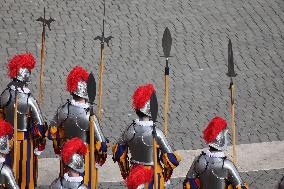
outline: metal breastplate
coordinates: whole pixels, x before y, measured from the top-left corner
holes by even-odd
[[[31,120],[30,118],[31,116],[30,112],[29,99],[29,94],[18,92],[18,111],[17,118],[18,126],[17,124],[18,130],[19,131],[27,131]],[[1,97],[1,106],[4,110],[5,120],[9,122],[13,125],[14,125],[14,113],[15,95],[15,91],[13,90],[6,89],[3,93]]]
[[[65,139],[70,139],[76,137],[81,138],[84,142],[88,142],[89,138],[88,136],[89,134],[89,123],[90,111],[87,109],[81,108],[67,103],[66,105],[62,107],[58,114],[58,120],[60,124],[59,126],[64,128],[64,135]]]
[[[226,179],[229,175],[229,171],[223,167],[224,163],[224,159],[222,158],[217,158],[209,157],[205,155],[202,155],[199,159],[195,166],[195,170],[199,176],[201,184],[201,188],[204,189],[225,189],[226,183]]]
[[[132,124],[126,131],[124,135],[124,141],[126,141],[129,147],[131,155],[131,161],[135,163],[140,163],[146,165],[153,165],[153,144],[152,139],[153,141],[152,132],[152,127],[148,126],[142,126],[134,124]]]

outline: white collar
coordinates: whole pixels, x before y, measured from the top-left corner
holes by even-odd
[[[69,173],[65,173],[64,175],[64,179],[69,182],[74,182],[78,183],[83,181],[83,177],[82,176],[76,177],[71,177],[67,174]]]
[[[147,127],[152,126],[153,126],[153,121],[141,121],[138,119],[136,119],[135,122],[137,125],[144,126],[149,126]]]
[[[27,94],[30,93],[30,89],[26,88],[28,87],[23,87],[23,91],[22,88],[17,88],[18,93],[19,92]],[[15,91],[16,89],[16,87],[13,85],[11,85],[10,88]]]
[[[0,157],[0,163],[1,163],[5,162],[5,158],[4,157]]]
[[[77,107],[84,108],[84,109],[89,108],[89,104],[87,103],[76,102],[73,98],[71,101],[71,104]]]
[[[221,151],[211,152],[211,151],[207,149],[206,151],[205,149],[205,154],[210,157],[219,158],[225,157],[225,155],[223,151]]]

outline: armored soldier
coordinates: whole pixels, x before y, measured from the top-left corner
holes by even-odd
[[[227,189],[231,188],[242,189],[248,189],[248,187],[242,180],[235,166],[224,154],[223,150],[227,148],[228,139],[227,141],[227,125],[226,121],[222,118],[217,116],[218,117],[213,118],[206,129],[203,132],[206,143],[209,144],[209,149],[201,153],[194,161],[190,169],[187,174],[186,178],[183,184],[184,189],[190,189],[194,188],[199,189]]]
[[[87,185],[84,185],[83,178],[80,174],[84,173],[84,157],[87,152],[87,148],[83,141],[81,139],[77,138],[72,138],[72,139],[66,142],[65,143],[61,152],[61,157],[65,167],[66,167],[67,172],[65,173],[63,177],[58,178],[51,184],[50,189],[87,189]]]
[[[152,189],[154,184],[153,167],[154,163],[153,156],[153,138],[152,134],[153,128],[153,121],[151,120],[150,103],[150,96],[156,91],[151,83],[137,88],[132,97],[133,101],[133,106],[138,117],[132,124],[128,126],[122,134],[120,138],[113,148],[113,160],[119,164],[122,176],[126,181],[127,187],[131,189],[143,188]],[[173,169],[179,165],[180,158],[172,149],[168,143],[167,140],[161,130],[156,129],[156,140],[158,144],[158,155],[161,159],[159,157],[158,168],[158,173],[157,171],[159,189],[164,188],[164,182],[168,181],[172,175]],[[128,150],[130,150],[131,158],[129,163],[128,154]],[[165,166],[163,168],[161,163]],[[128,166],[130,162],[131,166]]]
[[[85,157],[85,166],[84,183],[90,187],[90,166],[89,162],[90,158],[90,152],[89,148],[90,140],[89,128],[90,120],[89,122],[90,114],[90,106],[88,102],[87,85],[88,76],[89,76],[88,72],[81,67],[77,66],[70,72],[67,78],[67,91],[70,92],[73,98],[72,100],[67,100],[67,102],[57,110],[57,112],[53,119],[50,123],[48,131],[48,138],[53,140],[53,144],[54,150],[56,154],[60,154],[63,145],[66,141],[71,139],[75,137],[79,138],[87,144],[88,152]],[[95,155],[96,161],[99,165],[103,165],[106,159],[107,155],[107,140],[103,134],[99,125],[97,118],[95,116]],[[62,176],[64,172],[62,164],[61,163],[60,175]]]
[[[45,133],[46,129],[40,109],[36,101],[28,88],[28,84],[30,81],[30,74],[35,65],[35,60],[32,54],[28,53],[24,54],[20,54],[13,57],[8,64],[9,73],[8,73],[12,81],[2,93],[0,99],[0,112],[2,118],[15,126],[14,119],[15,97],[17,96],[18,100],[17,107],[18,107],[17,120],[17,146],[16,146],[18,153],[17,152],[16,162],[12,161],[14,158],[14,153],[10,153],[6,155],[6,162],[11,168],[15,162],[16,164],[16,171],[15,176],[20,188],[27,188],[32,189],[35,187],[37,179],[37,156],[41,154],[45,147]]]
[[[13,189],[19,189],[12,171],[10,167],[6,165],[5,160],[5,155],[9,153],[10,150],[9,145],[9,136],[13,135],[13,129],[10,123],[3,120],[0,120],[0,189],[6,189],[4,188]]]

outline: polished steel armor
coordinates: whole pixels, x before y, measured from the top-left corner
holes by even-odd
[[[87,189],[87,187],[83,184],[80,182],[69,182],[67,181],[63,178],[59,178],[57,179],[51,184],[50,189]]]
[[[19,188],[13,175],[13,173],[11,169],[3,162],[4,163],[0,163],[0,169],[1,167],[0,174],[0,189],[8,188],[9,189],[19,189]],[[4,186],[5,184],[5,188]]]
[[[148,102],[144,105],[145,106],[141,108],[140,111],[146,115],[150,117],[151,117],[150,105],[150,101],[146,101]]]
[[[32,119],[33,123],[43,125],[43,117],[42,117],[40,109],[35,99],[31,95],[27,87],[22,89],[17,89],[18,99],[18,113],[17,118],[18,126],[18,131],[27,131]],[[5,119],[13,125],[14,125],[14,115],[15,93],[15,88],[16,87],[12,86],[4,90],[1,96],[0,103],[0,107],[4,109],[4,113]]]
[[[232,182],[234,186],[239,186],[237,185],[243,186],[243,182],[236,168],[233,163],[224,156],[214,156],[214,153],[221,153],[220,152],[216,151],[218,152],[211,152],[210,151],[211,155],[207,155],[209,154],[203,152],[200,156],[195,159],[186,177],[189,178],[199,178],[200,180],[201,188],[204,189],[224,189],[226,185],[226,179],[230,179]]]
[[[26,68],[21,68],[20,67],[19,72],[17,75],[17,80],[24,82],[30,82],[30,71]]]
[[[73,101],[69,101],[64,105],[58,109],[56,114],[52,121],[50,122],[50,126],[55,126],[64,128],[64,138],[67,140],[72,138],[77,137],[81,139],[85,142],[89,143],[89,125],[90,109],[88,104],[81,104],[72,100]],[[102,132],[97,119],[95,116],[95,125],[94,123],[95,131],[95,140],[97,141],[106,142],[106,140]]]
[[[212,142],[208,145],[218,150],[225,150],[227,148],[228,140],[227,135],[228,131],[229,130],[225,129],[221,131],[213,142]]]
[[[139,163],[145,165],[153,165],[153,137],[152,133],[153,129],[153,122],[151,121],[139,121],[137,120],[131,124],[122,135],[118,142],[120,144],[127,144],[129,147],[131,155],[131,162],[135,163]],[[173,152],[164,135],[160,129],[156,128],[157,137],[156,139],[162,153],[173,153]]]
[[[73,93],[76,94],[76,95],[85,99],[88,99],[87,87],[87,83],[86,82],[81,80],[81,81],[78,82],[77,90]]]
[[[3,136],[1,137],[0,138],[0,153],[4,154],[8,154],[10,149],[9,148],[9,143],[8,136]]]
[[[83,156],[80,155],[75,153],[76,154],[73,154],[68,164],[66,165],[70,168],[76,171],[76,172],[83,173],[84,171],[84,160]]]

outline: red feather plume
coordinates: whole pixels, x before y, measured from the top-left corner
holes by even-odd
[[[8,135],[12,135],[13,133],[13,129],[11,124],[10,123],[3,120],[0,120],[0,137]]]
[[[133,101],[133,103],[132,104],[135,109],[138,110],[144,107],[145,105],[151,97],[152,93],[155,92],[154,86],[151,84],[147,84],[145,85],[139,86],[135,91],[132,97]]]
[[[72,138],[72,139],[66,142],[65,143],[62,150],[61,155],[63,161],[66,165],[68,163],[73,155],[74,154],[76,153],[83,156],[87,153],[87,148],[83,141],[79,138],[75,137],[77,138]]]
[[[67,84],[67,91],[71,92],[72,93],[76,91],[78,86],[78,82],[81,80],[86,81],[88,80],[89,74],[86,70],[79,66],[77,66],[73,68],[69,74],[66,80]]]
[[[153,174],[153,169],[147,169],[142,165],[136,165],[132,167],[129,175],[126,180],[126,182],[128,189],[137,189],[139,185],[150,182],[152,180]]]
[[[15,55],[9,62],[7,66],[9,71],[8,75],[9,75],[10,78],[14,78],[16,77],[18,73],[21,68],[27,68],[31,73],[31,71],[35,66],[36,63],[34,58],[32,54],[30,53],[25,53],[23,54]]]
[[[216,116],[217,117],[213,118],[207,127],[203,132],[203,137],[206,142],[206,144],[208,144],[215,140],[219,133],[226,128],[227,128],[227,125],[226,120],[220,117]]]

